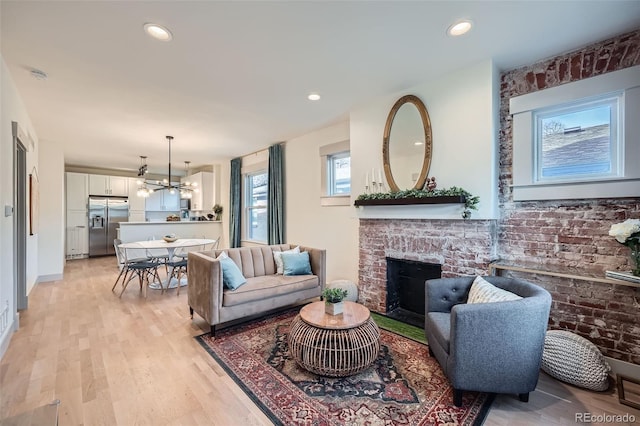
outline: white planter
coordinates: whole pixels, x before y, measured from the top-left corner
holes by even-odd
[[[344,307],[344,302],[334,303],[329,303],[325,302],[325,313],[331,315],[338,315],[343,313]]]

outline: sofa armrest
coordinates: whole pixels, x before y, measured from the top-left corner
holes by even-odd
[[[429,312],[443,312],[448,313],[455,305],[467,302],[469,291],[475,277],[461,277],[459,278],[448,278],[427,280],[425,283],[425,314]]]
[[[187,272],[188,276],[188,303],[191,308],[202,317],[211,325],[218,324],[220,321],[219,310],[222,305],[223,288],[222,269],[219,261],[203,252],[189,252]]]
[[[318,279],[321,290],[325,288],[326,282],[326,250],[300,246],[300,251],[305,251],[309,253],[310,262],[312,271],[314,275],[318,276]],[[290,246],[295,247],[295,244]]]

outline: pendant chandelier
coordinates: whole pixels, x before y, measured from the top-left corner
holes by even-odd
[[[150,196],[154,192],[160,190],[166,190],[173,195],[176,191],[180,191],[181,198],[192,198],[192,192],[198,192],[197,183],[195,182],[173,183],[172,180],[171,153],[171,143],[174,138],[171,136],[165,136],[168,142],[169,148],[168,177],[162,180],[149,181],[145,179],[138,181],[138,188],[137,195],[145,198]],[[146,156],[141,156],[141,165],[138,171],[138,177],[143,177],[147,174]],[[189,176],[189,161],[185,161],[185,176]]]

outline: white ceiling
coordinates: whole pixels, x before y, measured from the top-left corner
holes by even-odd
[[[193,168],[254,151],[348,118],[349,111],[379,96],[397,93],[459,68],[493,57],[500,70],[514,68],[640,27],[640,1],[411,1],[291,1],[225,2],[203,1],[1,1],[1,52],[29,112],[41,144],[55,142],[63,146],[66,164],[136,170],[140,155],[147,155],[150,172],[166,173],[167,149],[166,135],[173,135],[172,166],[182,168],[184,160],[191,160]],[[167,26],[175,37],[169,43],[152,40],[142,30],[147,21]],[[446,37],[445,30],[455,19],[471,18],[475,25],[470,34],[457,38]],[[34,80],[29,71],[35,68],[48,73],[47,81]],[[310,91],[318,91],[323,99],[312,103],[305,98]]]

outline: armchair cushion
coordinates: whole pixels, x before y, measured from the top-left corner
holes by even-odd
[[[507,301],[518,300],[523,298],[509,291],[507,291],[495,286],[478,275],[474,280],[469,292],[467,303],[485,303]]]
[[[433,336],[441,347],[448,353],[449,352],[450,338],[450,334],[451,314],[440,312],[427,312],[426,323],[431,331]]]

